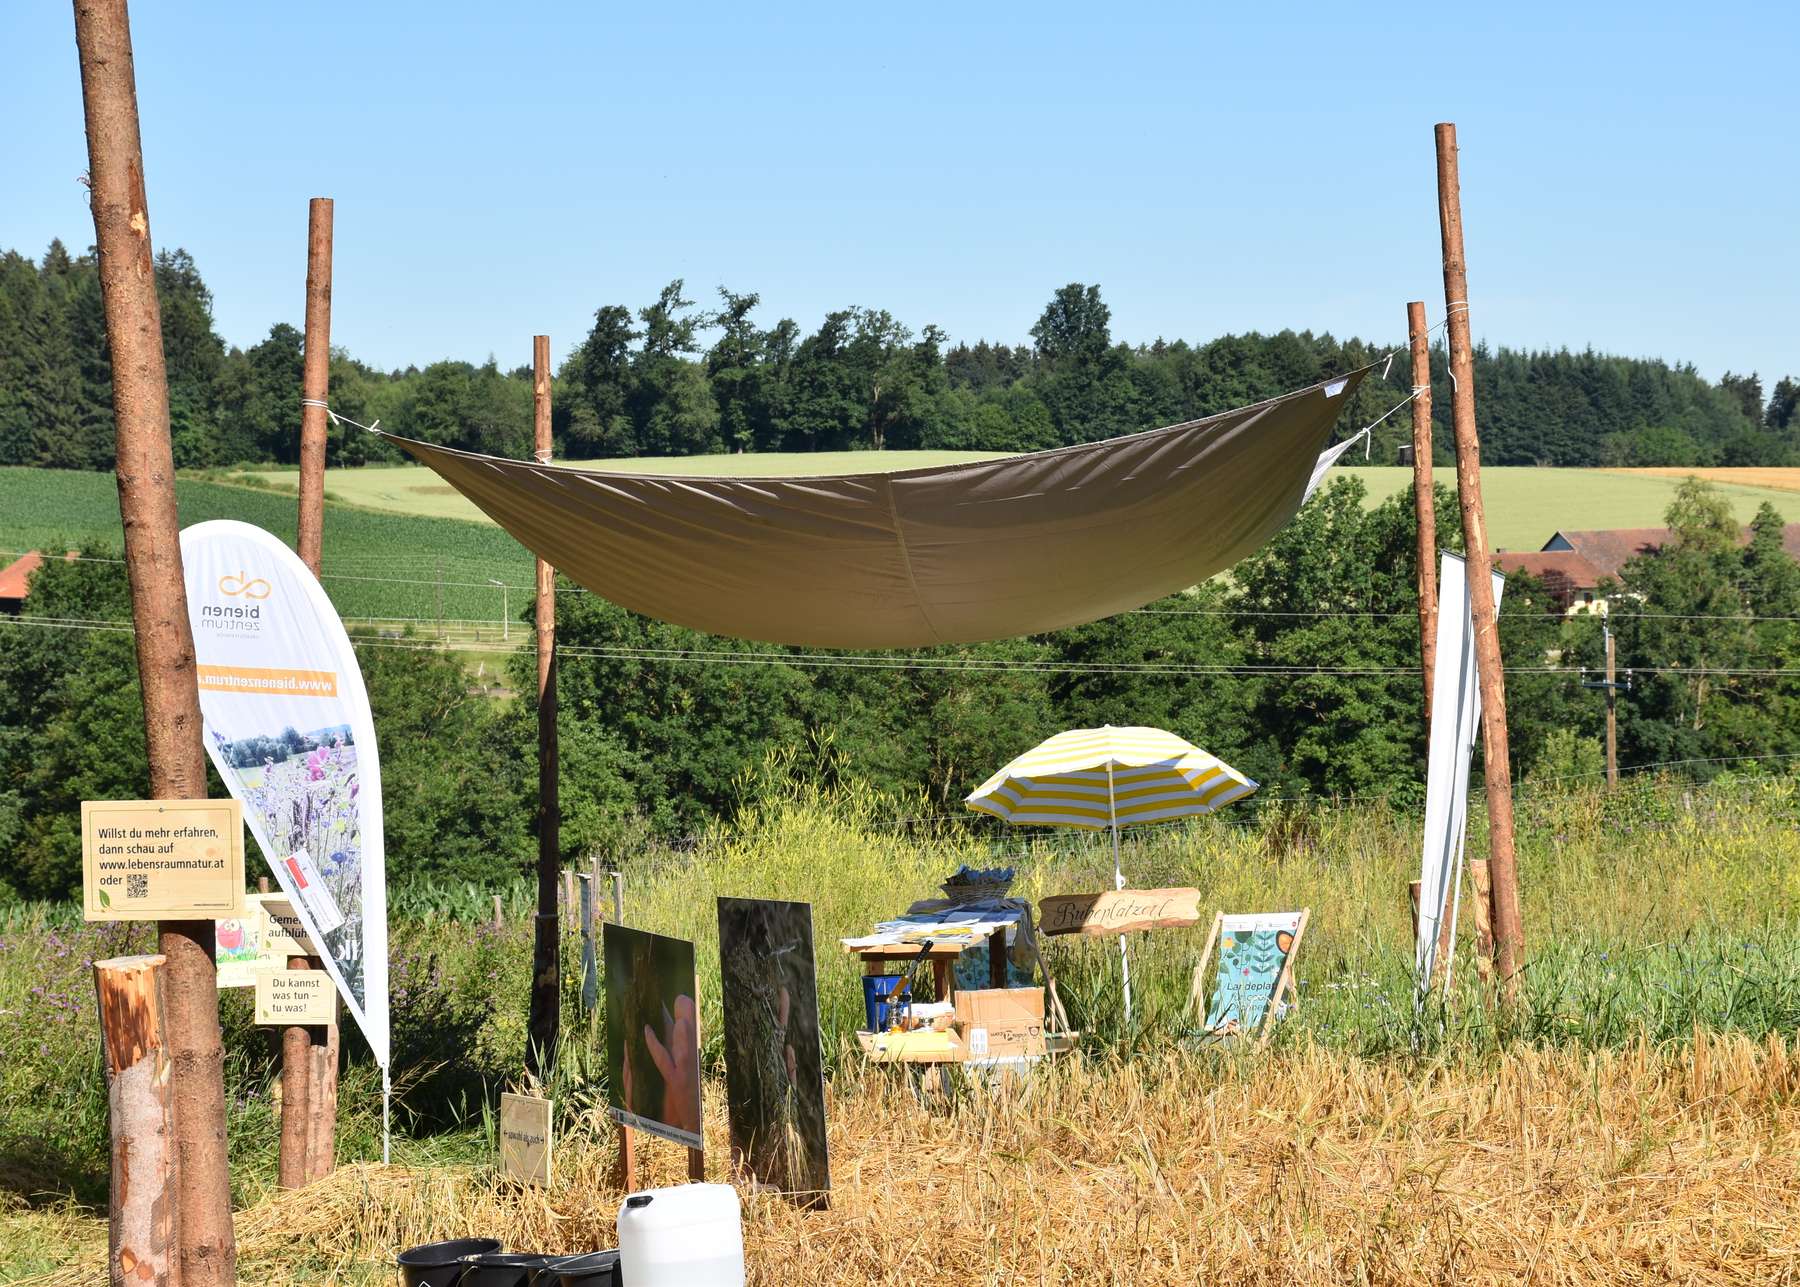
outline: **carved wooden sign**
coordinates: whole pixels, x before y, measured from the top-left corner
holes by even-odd
[[[501,1097],[500,1134],[500,1152],[502,1167],[508,1175],[522,1182],[547,1187],[552,1178],[553,1118],[552,1100],[534,1096],[505,1093]]]
[[[1200,922],[1197,888],[1165,888],[1150,890],[1124,890],[1087,894],[1054,895],[1039,900],[1039,929],[1046,935],[1071,934],[1104,935],[1161,928],[1190,927]]]

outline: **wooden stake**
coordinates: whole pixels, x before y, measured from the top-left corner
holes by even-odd
[[[305,1025],[289,1025],[281,1029],[281,1072],[282,1094],[278,1157],[278,1185],[283,1188],[300,1188],[309,1182],[310,1174],[308,1153],[312,1130],[311,1114],[312,1078],[311,1034]],[[287,959],[288,970],[310,969],[310,958],[295,954]]]
[[[309,208],[297,541],[297,553],[316,578],[322,574],[323,495],[328,431],[325,403],[328,399],[333,225],[334,205],[330,198],[312,198]],[[329,1175],[334,1165],[339,1030],[335,1020],[327,1025],[286,1027],[282,1035],[283,1118],[277,1181],[284,1187],[298,1187]],[[289,963],[292,969],[322,969],[315,958],[295,957]]]
[[[1432,712],[1437,621],[1437,541],[1435,527],[1435,498],[1432,464],[1432,400],[1430,380],[1428,335],[1424,302],[1410,302],[1407,307],[1414,393],[1412,406],[1413,478],[1417,534],[1417,577],[1421,643],[1424,720],[1428,736]]]
[[[96,961],[93,966],[102,1029],[112,1147],[109,1210],[109,1281],[115,1287],[174,1287],[182,1281],[176,1232],[178,1203],[172,1088],[165,1038],[162,955],[145,955]]]
[[[498,932],[503,929],[504,922],[503,913],[503,901],[501,895],[496,894],[492,896],[493,916],[493,929]]]
[[[305,309],[305,333],[299,466],[299,519],[297,531],[297,553],[316,577],[321,573],[323,493],[328,431],[325,404],[328,400],[333,220],[334,208],[331,198],[312,198],[309,207],[308,248]]]
[[[624,925],[623,911],[624,905],[623,897],[624,891],[623,873],[615,870],[611,874],[611,878],[615,924]]]
[[[1470,859],[1468,865],[1470,880],[1470,903],[1474,921],[1476,966],[1478,978],[1485,984],[1492,979],[1494,966],[1493,958],[1494,946],[1491,917],[1491,882],[1488,861],[1484,859]]]
[[[158,799],[204,798],[207,792],[201,721],[180,551],[166,377],[135,90],[135,73],[126,0],[75,0],[74,13],[90,164],[88,174],[111,368],[116,432],[116,470],[146,733],[150,793]],[[164,1045],[172,1066],[172,1108],[178,1154],[176,1224],[182,1280],[188,1287],[211,1287],[236,1281],[212,920],[161,922],[158,932],[164,983]]]
[[[1464,251],[1455,125],[1446,122],[1436,126],[1437,171],[1457,475],[1480,694],[1490,846],[1489,853],[1496,966],[1507,1000],[1516,999],[1523,938],[1517,883],[1505,690],[1482,498],[1466,266]]]
[[[560,863],[554,569],[540,558],[536,563],[535,623],[538,667],[538,743],[539,775],[538,842],[538,904],[534,939],[533,978],[528,1019],[527,1072],[545,1081],[554,1065],[559,1034],[560,936],[558,930],[558,875]],[[550,353],[548,336],[534,336],[534,446],[536,458],[547,465],[552,454]]]
[[[267,895],[270,891],[269,884],[269,878],[266,876],[258,876],[257,881],[259,894]]]

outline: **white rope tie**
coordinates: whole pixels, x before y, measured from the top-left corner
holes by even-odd
[[[534,457],[538,464],[548,466],[551,462],[552,450],[547,448],[534,451]]]
[[[323,409],[333,425],[347,424],[371,433],[379,432],[379,418],[369,425],[364,425],[348,417],[335,413],[325,401],[316,399],[303,398],[299,401],[303,407],[310,406]]]

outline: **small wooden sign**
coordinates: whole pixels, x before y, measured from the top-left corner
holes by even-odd
[[[259,972],[256,982],[255,1005],[255,1022],[260,1025],[283,1026],[320,1025],[330,1023],[335,1016],[335,986],[329,973],[323,970],[294,970],[272,969]]]
[[[293,909],[291,901],[285,897],[270,895],[262,900],[263,924],[261,928],[264,954],[283,960],[295,956],[316,956],[320,955]]]
[[[210,920],[242,916],[245,910],[243,831],[240,802],[225,800],[83,801],[81,808],[85,919],[89,921]]]
[[[1046,935],[1071,934],[1105,935],[1162,928],[1191,927],[1199,923],[1198,889],[1184,887],[1147,890],[1123,890],[1089,894],[1054,895],[1039,900],[1039,928]]]
[[[546,1187],[551,1183],[553,1138],[553,1101],[542,1097],[503,1093],[501,1099],[500,1130],[500,1157],[503,1170],[510,1176],[522,1182]]]

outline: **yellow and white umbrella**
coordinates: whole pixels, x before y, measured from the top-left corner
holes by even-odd
[[[1119,860],[1119,828],[1210,813],[1255,791],[1258,784],[1222,761],[1174,734],[1153,727],[1107,727],[1067,731],[1052,737],[1011,761],[964,800],[969,809],[994,815],[1010,823],[1111,830],[1117,890],[1125,887]],[[1129,969],[1125,935],[1120,936],[1126,1019],[1130,1021]]]

